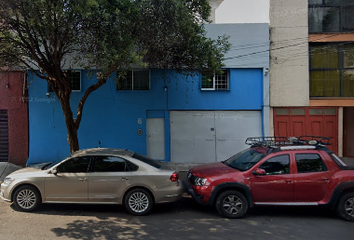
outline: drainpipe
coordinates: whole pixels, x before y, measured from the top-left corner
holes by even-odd
[[[270,136],[270,102],[269,93],[270,89],[269,78],[269,68],[263,68],[263,99],[262,118],[262,132],[263,136]]]
[[[23,81],[22,96],[22,101],[25,102],[26,96],[26,86],[27,74],[25,71],[23,74]]]

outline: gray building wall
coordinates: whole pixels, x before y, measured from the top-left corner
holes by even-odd
[[[243,24],[213,24],[205,25],[208,37],[215,39],[219,36],[225,34],[229,36],[229,43],[231,44],[231,48],[225,56],[225,60],[224,63],[226,68],[258,68],[263,69],[263,127],[263,134],[267,136],[271,135],[272,126],[269,102],[269,23],[245,23]]]
[[[217,39],[218,36],[226,35],[230,37],[228,42],[231,44],[231,48],[227,54],[226,54],[224,63],[226,68],[269,68],[269,23],[246,23],[244,24],[209,24],[204,26],[207,32],[207,36],[213,39]]]
[[[309,106],[309,98],[308,43],[308,0],[270,0],[270,38],[271,42],[270,49],[270,103],[271,107],[296,106]]]

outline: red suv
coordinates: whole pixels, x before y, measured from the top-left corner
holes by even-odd
[[[312,136],[303,136],[298,138],[270,137],[248,138],[245,143],[252,146],[222,162],[207,164],[194,167],[189,170],[185,184],[191,194],[197,202],[207,205],[214,205],[222,216],[230,218],[238,218],[243,216],[249,208],[260,205],[303,206],[327,205],[332,208],[336,208],[340,216],[347,220],[354,221],[354,168],[349,167],[331,151],[324,146],[329,143],[329,138]]]

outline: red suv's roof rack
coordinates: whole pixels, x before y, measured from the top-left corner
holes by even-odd
[[[288,138],[284,137],[276,136],[278,137],[248,137],[245,142],[245,144],[253,146],[262,146],[266,147],[271,146],[277,146],[290,145]]]
[[[319,146],[330,145],[329,140],[331,139],[328,137],[317,136],[307,135],[302,135],[304,136],[294,137],[288,137],[290,138],[280,136],[268,137],[250,137],[246,139],[245,144],[250,145],[253,147],[267,147],[288,146],[295,146],[304,145]]]

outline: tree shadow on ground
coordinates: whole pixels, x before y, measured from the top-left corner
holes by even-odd
[[[86,206],[80,206],[77,220],[70,222],[64,227],[59,227],[51,229],[57,236],[66,238],[90,240],[99,239],[159,239],[208,239],[274,239],[278,240],[295,239],[306,239],[307,233],[313,230],[331,222],[333,229],[347,227],[351,224],[335,218],[327,208],[318,208],[260,207],[252,209],[243,219],[229,219],[221,218],[213,207],[207,207],[196,204],[193,200],[186,198],[174,204],[164,204],[156,206],[150,215],[137,217],[129,214],[122,207],[106,208],[107,206],[101,207],[98,209],[91,209]],[[315,239],[331,239],[326,231],[322,231],[324,232],[310,238]],[[51,214],[52,210],[42,210],[42,214]],[[339,234],[337,239],[345,239],[341,234],[338,229]],[[89,215],[91,219],[79,219]],[[66,213],[69,209],[64,209]]]

